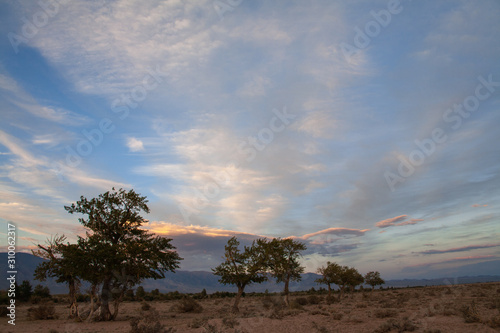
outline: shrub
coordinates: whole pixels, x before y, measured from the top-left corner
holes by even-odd
[[[307,300],[309,304],[319,304],[321,301],[321,297],[320,297],[316,295],[311,295],[307,297]]]
[[[343,316],[343,314],[339,312],[334,313],[332,314],[332,318],[335,320],[341,320]]]
[[[376,318],[383,318],[394,317],[397,315],[396,311],[395,311],[391,309],[377,309],[374,314]]]
[[[405,332],[410,331],[410,332],[414,331],[418,328],[417,327],[412,321],[407,318],[403,318],[401,322],[395,319],[391,319],[379,326],[374,332],[375,333],[383,333],[390,332],[394,330],[398,332]]]
[[[164,325],[160,323],[159,318],[159,314],[153,307],[149,311],[141,313],[141,318],[133,318],[130,322],[131,329],[130,329],[129,333],[172,333],[177,331],[173,328],[166,329]]]
[[[208,319],[206,318],[194,318],[192,322],[189,325],[188,323],[188,327],[193,328],[198,328],[202,327],[208,323]]]
[[[461,308],[461,312],[464,319],[466,323],[472,323],[479,322],[481,321],[475,302],[473,301],[470,306],[465,305]]]
[[[28,318],[31,320],[47,320],[56,319],[59,317],[55,314],[55,310],[54,305],[45,303],[36,307],[32,307],[28,308]]]
[[[500,328],[500,314],[489,319],[486,323],[486,324],[492,328]]]
[[[304,297],[299,297],[295,299],[295,303],[296,302],[299,304],[303,306],[308,304],[308,300]]]
[[[326,303],[329,305],[333,304],[337,302],[338,302],[338,298],[334,297],[336,296],[331,295],[327,295],[325,299]]]
[[[238,320],[237,320],[233,317],[225,317],[227,318],[223,318],[222,322],[224,326],[227,326],[229,328],[233,328],[239,324]]]
[[[146,311],[150,310],[151,309],[151,305],[149,303],[145,302],[144,301],[141,305],[141,310]]]
[[[2,318],[6,316],[9,312],[9,311],[6,306],[1,306],[0,309],[0,317],[2,317]]]
[[[290,301],[289,306],[290,309],[298,310],[302,310],[303,309],[302,305],[295,300],[291,300],[293,301]]]
[[[173,305],[171,308],[172,311],[179,313],[185,313],[189,312],[200,313],[203,311],[203,307],[195,300],[191,298],[187,297],[182,299],[178,302],[179,303]]]

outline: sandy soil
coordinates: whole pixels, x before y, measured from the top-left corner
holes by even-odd
[[[309,304],[308,300],[316,301],[305,293],[292,296],[292,308],[282,308],[280,304],[283,298],[279,296],[244,297],[240,304],[240,313],[234,316],[229,312],[234,299],[205,299],[198,302],[204,307],[201,313],[179,313],[171,308],[180,301],[157,301],[148,303],[158,312],[158,320],[169,332],[357,332],[402,332],[407,331],[435,333],[442,332],[500,332],[500,282],[480,284],[399,289],[350,294],[339,303],[327,304],[325,295],[317,295],[318,304]],[[58,333],[67,332],[129,332],[131,319],[135,317],[143,318],[150,311],[141,311],[141,302],[124,302],[116,321],[91,323],[69,320],[67,305],[60,303],[54,304],[59,319],[45,320],[28,320],[28,308],[37,305],[25,304],[17,307],[16,326],[9,325],[5,317],[0,324],[0,332]],[[464,315],[464,308],[472,308],[474,302],[476,311],[466,311],[470,316]],[[79,308],[84,309],[89,305],[81,304]],[[154,319],[148,318],[148,324],[152,324]],[[472,322],[467,324],[466,317]]]

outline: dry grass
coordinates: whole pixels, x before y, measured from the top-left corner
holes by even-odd
[[[264,296],[246,296],[241,299],[240,312],[236,315],[230,314],[234,298],[208,298],[198,301],[191,298],[167,301],[154,301],[146,303],[124,302],[120,308],[120,313],[116,321],[103,323],[76,322],[67,318],[68,312],[67,304],[60,302],[56,304],[41,304],[35,308],[28,304],[16,307],[17,320],[15,326],[6,327],[6,321],[0,324],[0,331],[40,333],[55,332],[131,332],[136,333],[185,332],[311,332],[422,332],[431,333],[452,332],[498,332],[500,328],[500,283],[481,284],[435,287],[429,287],[350,293],[338,303],[336,293],[329,298],[324,295],[308,295],[304,293],[290,296],[290,307],[284,306],[283,297],[277,294]],[[81,304],[81,309],[89,305]]]

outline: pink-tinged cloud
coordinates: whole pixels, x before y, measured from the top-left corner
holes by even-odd
[[[487,204],[483,205],[478,204],[475,204],[471,206],[474,207],[487,207],[488,205]]]
[[[296,237],[306,240],[310,238],[311,238],[322,235],[336,235],[340,236],[347,235],[361,236],[367,231],[369,231],[369,229],[360,229],[338,228],[327,228],[329,229],[320,230],[320,231],[304,235],[301,237]]]
[[[442,250],[430,250],[419,252],[417,253],[427,255],[437,254],[450,253],[457,252],[461,252],[479,249],[489,248],[498,247],[500,246],[500,244],[487,244],[485,245],[473,245],[467,246],[448,249]]]
[[[405,220],[407,217],[407,215],[402,215],[380,221],[375,224],[375,226],[380,228],[384,228],[395,225],[396,222],[399,222]]]
[[[421,219],[417,219],[411,218],[413,219],[406,220],[408,217],[408,215],[401,215],[395,217],[380,221],[375,224],[376,227],[381,228],[385,228],[393,226],[398,226],[411,225],[415,224],[419,221],[424,221]]]

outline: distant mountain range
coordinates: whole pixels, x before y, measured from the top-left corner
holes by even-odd
[[[162,292],[177,291],[184,293],[194,293],[201,292],[204,288],[209,294],[218,291],[226,291],[235,292],[235,287],[230,285],[226,286],[218,283],[218,277],[207,271],[184,271],[180,270],[175,273],[167,273],[165,279],[157,280],[148,279],[141,284],[147,291],[158,289]],[[16,259],[17,273],[16,278],[19,285],[24,280],[28,280],[32,285],[41,284],[49,287],[52,294],[62,294],[67,293],[67,286],[63,284],[58,284],[52,279],[42,282],[33,279],[33,274],[37,265],[44,260],[28,253],[16,253]],[[455,278],[418,279],[388,280],[383,287],[406,287],[459,284],[500,281],[500,275],[486,275],[482,276],[467,276]],[[325,285],[319,285],[314,281],[321,276],[314,273],[304,273],[300,282],[290,282],[290,291],[308,290],[313,288],[317,289]],[[264,283],[248,286],[245,291],[250,292],[262,292],[267,289],[270,292],[280,292],[283,288],[283,284],[277,284],[272,281],[268,281]],[[2,269],[2,276],[0,280],[0,289],[7,289],[8,286],[6,269]],[[2,263],[7,263],[7,253],[0,253],[0,257],[1,267],[7,267]]]

